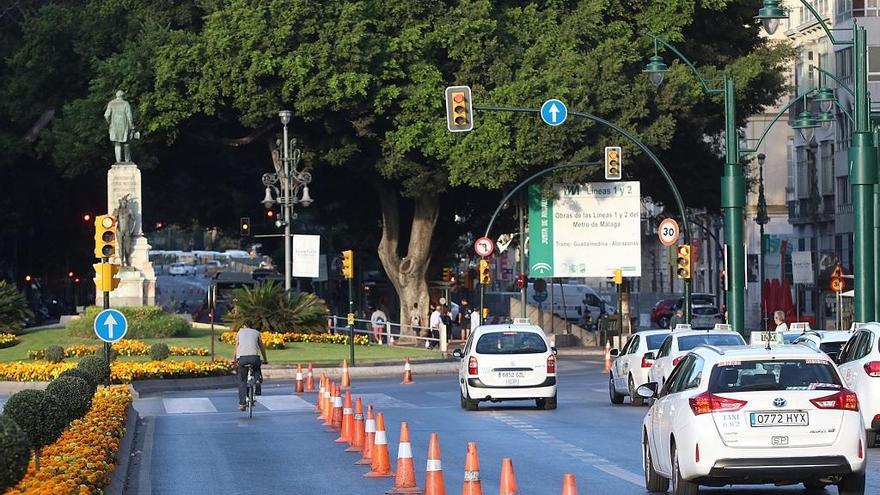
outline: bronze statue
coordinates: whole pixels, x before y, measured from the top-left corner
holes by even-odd
[[[136,220],[130,194],[127,194],[119,199],[117,207],[113,213],[117,220],[117,244],[119,248],[119,255],[122,267],[131,267],[131,256],[133,249],[133,243],[136,232]]]
[[[138,137],[134,129],[131,107],[127,101],[123,99],[124,93],[122,90],[116,92],[116,98],[110,101],[107,106],[104,115],[105,120],[109,123],[109,138],[114,144],[116,162],[120,163],[124,161],[130,164],[131,160],[129,144],[132,138]]]

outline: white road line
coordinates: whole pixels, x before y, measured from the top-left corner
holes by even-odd
[[[297,396],[285,395],[273,395],[271,396],[260,396],[257,400],[257,404],[261,404],[271,411],[312,411],[316,408],[310,403]]]
[[[643,477],[611,464],[594,464],[593,467],[622,480],[629,482],[638,486],[643,486],[644,481]]]
[[[362,400],[365,405],[371,404],[375,406],[380,406],[384,408],[416,408],[414,405],[394,398],[388,395],[380,393],[368,393],[366,394],[356,394],[363,399]]]
[[[163,403],[166,413],[171,414],[211,413],[216,413],[217,410],[209,398],[178,398],[172,399],[163,399]]]

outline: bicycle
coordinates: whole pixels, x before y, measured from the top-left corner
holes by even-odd
[[[253,409],[255,401],[254,397],[257,384],[257,378],[253,372],[253,366],[249,364],[244,366],[247,370],[246,387],[246,409],[248,412],[248,417],[252,419],[253,413]]]

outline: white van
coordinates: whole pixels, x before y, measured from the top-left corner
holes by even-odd
[[[591,287],[582,284],[560,283],[548,284],[546,291],[547,298],[542,303],[545,310],[549,310],[552,300],[552,313],[558,317],[570,320],[579,320],[585,309],[589,310],[593,321],[597,321],[599,315],[603,312],[610,315],[616,312],[615,307],[602,299]],[[527,289],[527,303],[536,306],[540,303],[535,298],[534,284],[530,282]]]

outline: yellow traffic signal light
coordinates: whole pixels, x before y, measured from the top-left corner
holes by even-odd
[[[618,268],[613,270],[613,280],[615,284],[619,285],[623,283],[622,270],[623,269]]]
[[[342,267],[342,271],[344,278],[349,279],[354,279],[354,258],[353,250],[347,250],[343,252]]]
[[[605,180],[619,180],[622,178],[621,157],[622,148],[618,146],[611,147],[605,147]]]
[[[692,262],[691,255],[692,253],[691,246],[687,244],[683,244],[678,247],[676,251],[677,255],[677,276],[681,279],[691,279],[692,275]]]
[[[100,292],[110,292],[114,290],[118,287],[120,281],[116,276],[120,269],[119,265],[108,263],[97,263],[93,265],[95,272],[95,277],[96,289]]]
[[[480,259],[479,264],[479,273],[480,283],[485,286],[491,284],[491,272],[490,268],[489,261],[485,259]]]
[[[473,110],[470,87],[466,86],[452,86],[446,88],[445,96],[446,101],[447,121],[448,130],[452,132],[464,132],[473,130]]]
[[[117,246],[117,222],[115,217],[111,215],[100,215],[95,218],[95,234],[94,238],[95,242],[94,255],[97,258],[109,258],[115,256],[117,251],[116,244]]]
[[[250,217],[240,217],[240,235],[244,237],[250,236]]]

